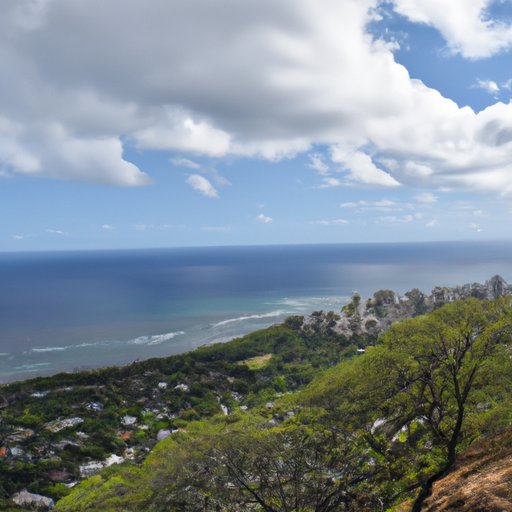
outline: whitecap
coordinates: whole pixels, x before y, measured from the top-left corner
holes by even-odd
[[[277,310],[269,313],[257,314],[242,316],[235,318],[227,319],[219,322],[212,325],[213,328],[219,327],[233,323],[240,322],[248,320],[270,318],[277,317],[289,314],[289,312],[281,310]]]
[[[154,335],[141,336],[129,341],[128,343],[138,345],[148,345],[148,346],[161,344],[185,333],[183,330],[178,332],[174,332]]]
[[[93,346],[97,345],[97,343],[81,343],[81,344],[62,346],[54,347],[50,347],[34,348],[29,351],[29,353],[44,353],[49,352],[64,351],[77,348],[81,348]]]

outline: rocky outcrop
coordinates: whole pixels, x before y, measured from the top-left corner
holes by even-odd
[[[26,490],[17,493],[12,496],[11,500],[18,506],[30,509],[43,510],[48,510],[54,508],[54,502],[51,498],[36,494],[31,493]]]
[[[383,331],[395,322],[430,312],[449,302],[469,298],[487,299],[491,300],[503,296],[512,295],[512,287],[501,276],[495,275],[483,284],[475,283],[452,287],[435,287],[428,296],[418,289],[413,289],[407,292],[402,296],[391,290],[385,289],[375,292],[372,297],[363,302],[358,292],[353,295],[350,302],[343,307],[340,314],[329,312],[315,312],[303,320],[302,330],[324,335],[329,334],[336,334],[348,337],[355,335],[364,335],[376,339],[379,333]]]

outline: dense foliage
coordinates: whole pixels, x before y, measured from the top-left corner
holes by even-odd
[[[108,470],[82,483],[57,504],[59,512],[84,511],[248,511],[348,511],[387,510],[409,498],[413,510],[419,510],[433,483],[450,469],[458,452],[482,436],[494,434],[512,425],[512,307],[508,298],[489,301],[469,299],[449,304],[429,314],[395,324],[364,354],[344,360],[335,366],[305,363],[308,346],[322,363],[337,359],[331,351],[334,338],[305,339],[252,372],[269,372],[278,365],[269,382],[284,375],[286,379],[272,390],[289,391],[272,404],[264,404],[269,396],[265,387],[253,387],[254,375],[249,380],[252,410],[244,412],[234,407],[229,415],[189,422],[180,430],[156,446],[142,465],[126,464]],[[241,360],[238,348],[233,347],[226,352],[234,351],[231,361]],[[244,351],[243,357],[257,357],[256,349]],[[304,388],[299,387],[315,373],[317,377]],[[299,364],[289,378],[290,364]],[[259,352],[274,353],[275,345]],[[210,360],[216,360],[217,354],[214,349]]]
[[[13,508],[8,499],[14,492],[24,489],[58,499],[70,492],[65,484],[80,479],[80,465],[103,460],[113,454],[124,458],[129,450],[132,465],[142,462],[156,443],[158,432],[186,429],[191,422],[229,413],[231,418],[244,409],[261,407],[283,393],[297,390],[309,383],[320,369],[331,366],[357,352],[352,341],[327,329],[301,332],[302,318],[296,316],[283,325],[271,327],[227,343],[203,347],[191,353],[139,362],[120,368],[113,368],[59,375],[10,384],[0,388],[0,446],[12,450],[13,456],[0,458],[0,508]],[[82,423],[54,432],[50,428],[53,422],[70,418],[81,418]],[[128,425],[122,424],[125,416],[131,417],[135,423]]]

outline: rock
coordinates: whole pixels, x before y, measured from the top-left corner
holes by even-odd
[[[105,467],[108,467],[113,465],[120,464],[124,462],[124,458],[123,457],[112,454],[106,459],[105,459],[104,463]]]
[[[165,439],[171,435],[171,430],[167,429],[161,429],[157,434],[157,441],[161,441]]]
[[[55,482],[65,482],[71,479],[72,476],[68,471],[64,470],[53,469],[48,472],[48,475],[49,479]]]
[[[76,426],[84,422],[83,418],[75,417],[71,418],[62,420],[57,420],[47,423],[45,426],[46,429],[54,433],[58,432],[66,428],[71,428]]]
[[[370,342],[377,339],[380,334],[395,322],[430,312],[452,301],[470,298],[487,299],[492,300],[502,296],[512,296],[512,288],[500,275],[495,275],[483,284],[475,283],[452,287],[436,286],[428,296],[418,289],[413,289],[401,296],[391,290],[386,289],[375,292],[373,296],[364,303],[360,298],[358,294],[354,294],[350,302],[342,308],[341,315],[336,315],[332,312],[316,311],[305,318],[300,328],[305,334],[338,335],[349,338],[354,335],[368,334]]]
[[[104,466],[104,463],[99,461],[94,461],[87,463],[79,466],[80,477],[83,479],[90,477],[102,470]]]
[[[55,505],[53,499],[40,495],[31,493],[26,490],[24,490],[13,495],[11,499],[15,504],[21,507],[31,508],[35,508],[39,510],[44,510],[53,509]]]

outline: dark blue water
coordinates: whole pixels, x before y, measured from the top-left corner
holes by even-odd
[[[390,288],[403,292],[415,286],[427,292],[435,285],[452,285],[485,280],[497,272],[507,279],[512,278],[512,242],[467,243],[318,245],[302,246],[240,247],[56,253],[0,253],[0,381],[4,381],[77,368],[127,363],[134,360],[185,351],[206,343],[225,340],[282,320],[289,314],[307,313],[316,309],[338,309],[355,289],[365,296],[380,288]]]

